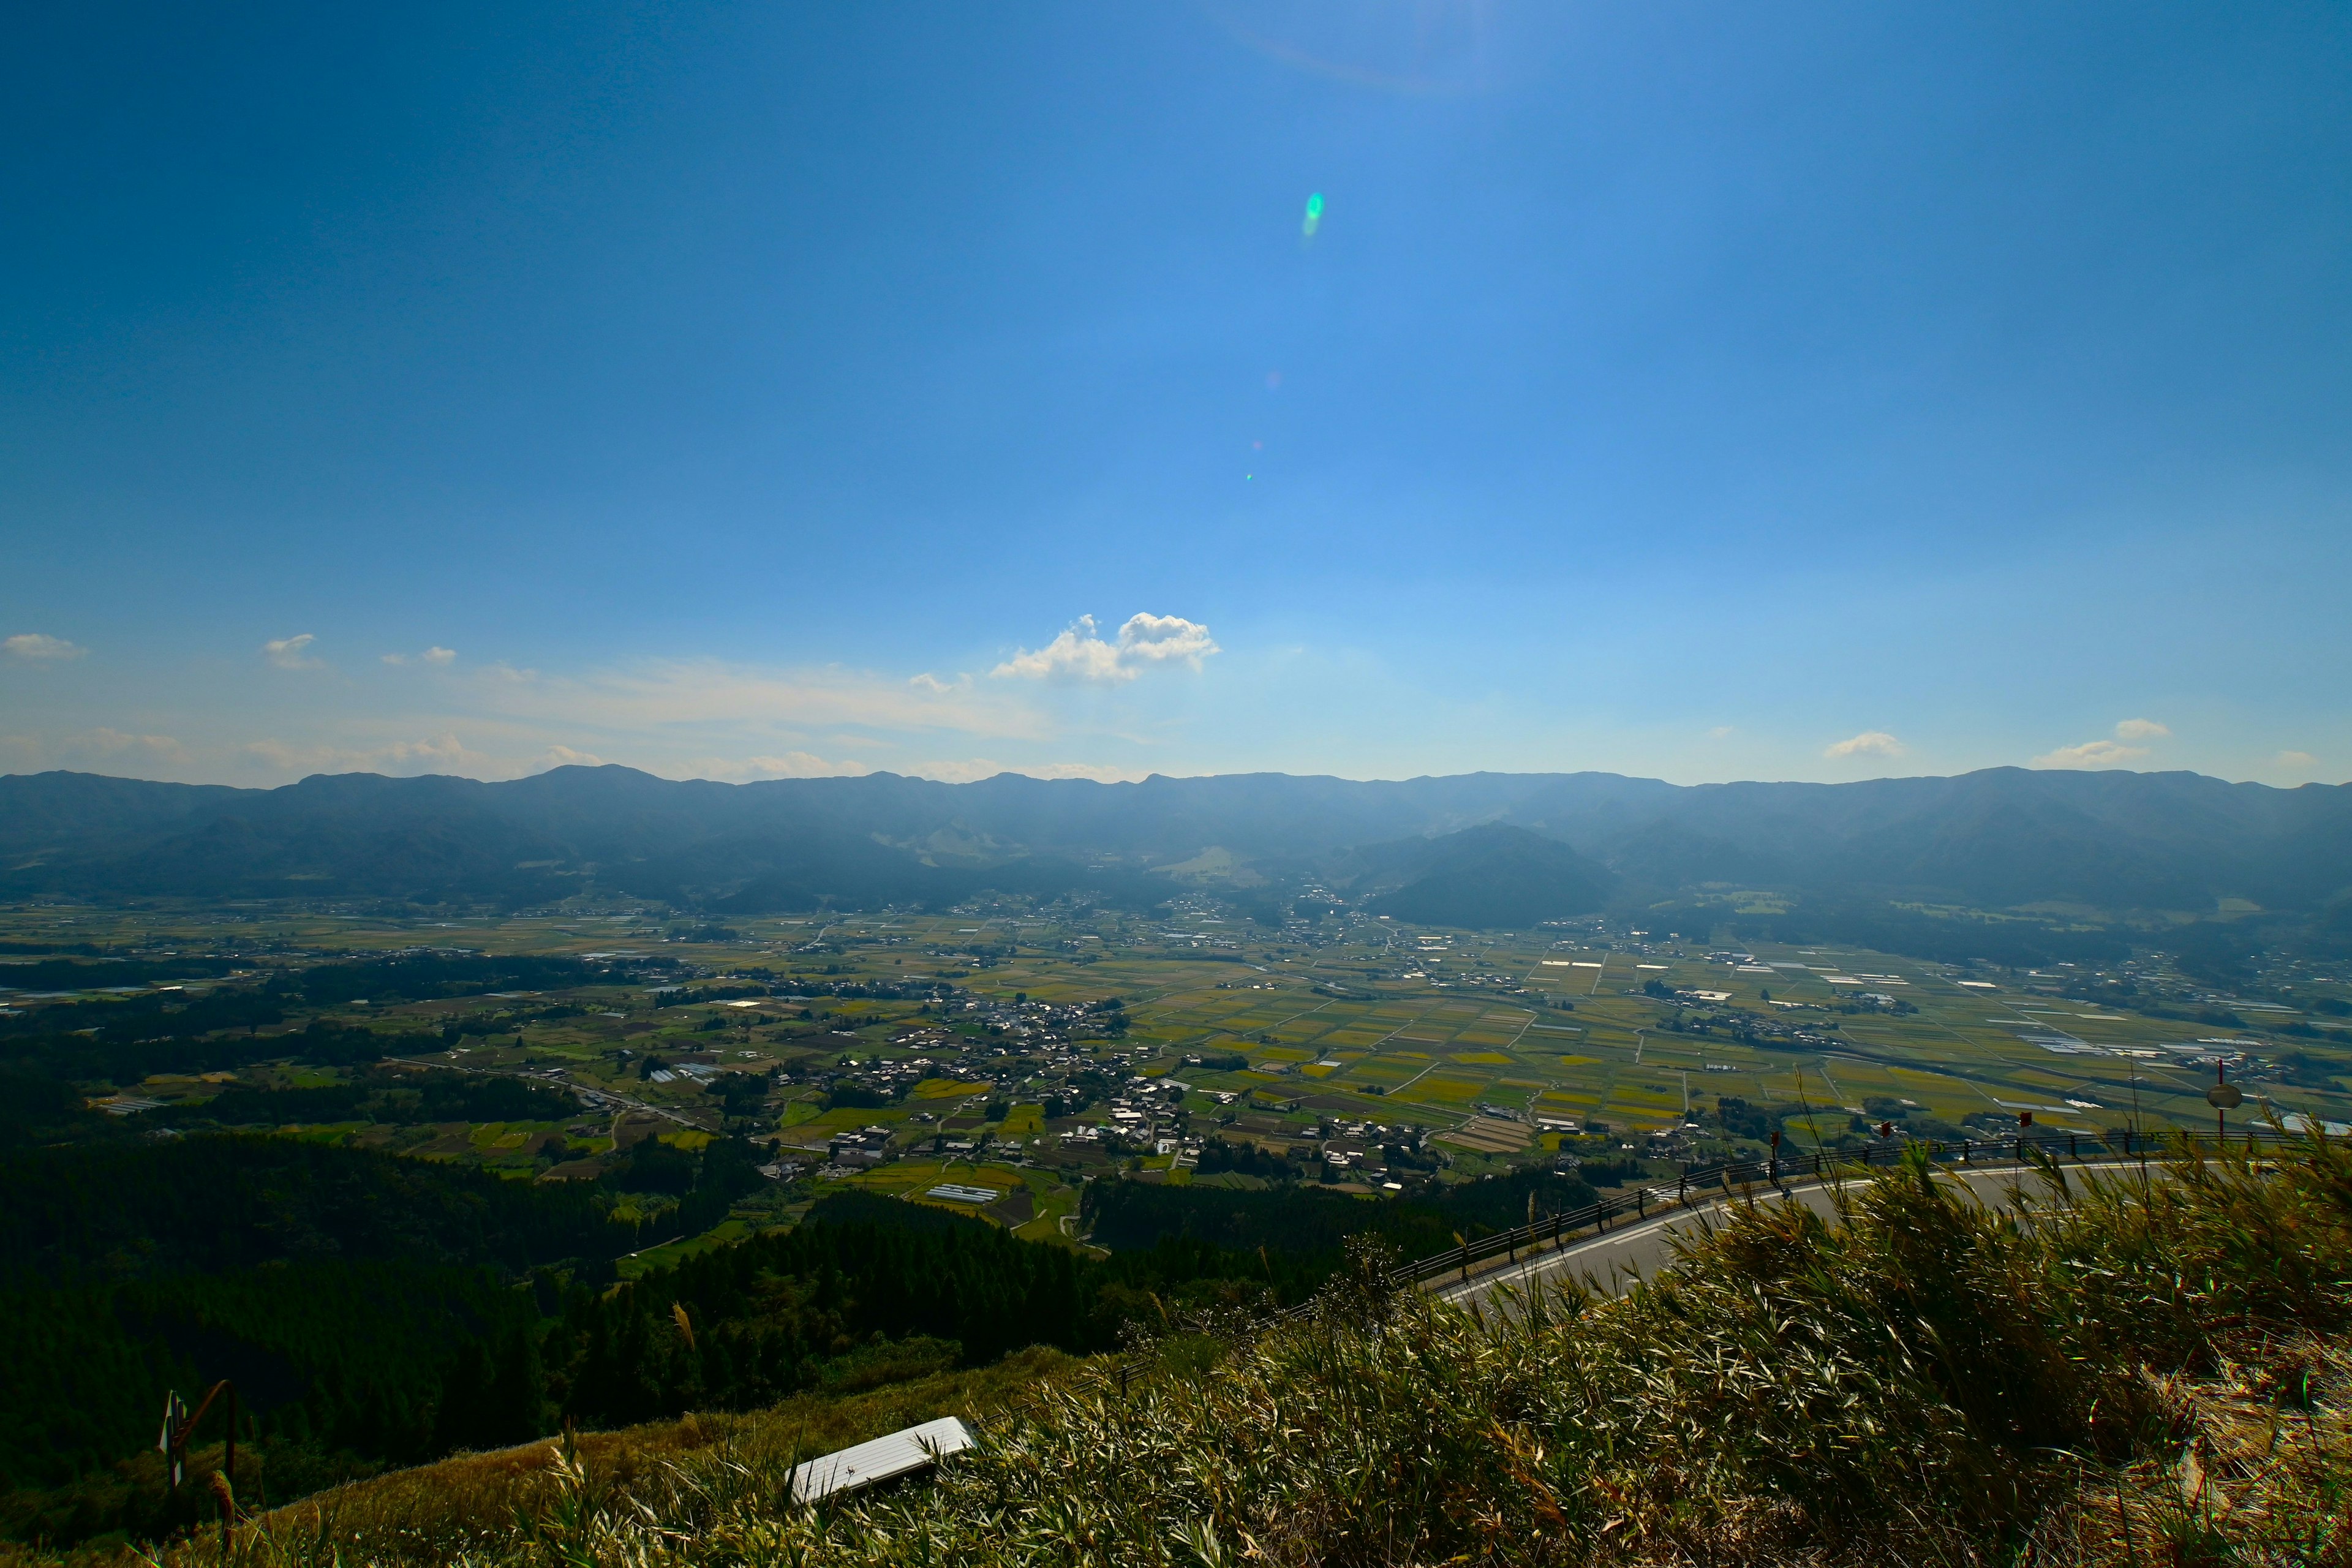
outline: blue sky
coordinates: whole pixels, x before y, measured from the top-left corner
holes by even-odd
[[[2280,784],[2352,777],[2352,13],[2336,5],[1821,6],[1175,0],[1157,5],[58,7],[27,18],[0,71],[0,764],[250,784],[353,769],[509,776],[586,757],[720,779],[888,768],[932,774],[1608,769],[1676,779],[1845,778],[2012,763],[2186,768]]]

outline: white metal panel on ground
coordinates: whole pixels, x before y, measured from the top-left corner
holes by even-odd
[[[972,1446],[974,1438],[959,1418],[946,1417],[912,1427],[803,1463],[793,1469],[790,1493],[795,1502],[805,1503],[910,1474],[934,1463],[937,1459]]]

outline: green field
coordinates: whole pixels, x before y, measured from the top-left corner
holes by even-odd
[[[1276,1101],[1293,1126],[1335,1118],[1448,1128],[1488,1105],[1602,1123],[1621,1137],[1698,1120],[1723,1097],[1806,1109],[1820,1137],[1889,1110],[1954,1126],[2030,1112],[2041,1125],[2089,1131],[2126,1122],[2210,1126],[2204,1094],[2221,1056],[2261,1110],[2352,1121],[2352,1037],[2331,1021],[2269,1002],[2221,1025],[2082,999],[2120,977],[2138,1000],[2169,994],[2158,965],[2119,965],[2115,973],[1971,970],[1846,948],[1757,950],[1745,965],[1707,960],[1702,948],[1587,927],[1496,935],[1423,932],[1355,917],[1275,932],[1226,918],[1204,897],[1179,897],[1172,918],[1147,920],[1100,911],[1063,918],[1006,906],[950,913],[738,921],[725,940],[674,940],[678,922],[604,915],[409,921],[312,913],[188,914],[39,909],[0,916],[0,936],[198,950],[228,937],[296,955],[442,945],[493,953],[650,952],[691,967],[699,986],[754,970],[779,983],[821,974],[827,984],[944,979],[984,1004],[1126,1001],[1126,1037],[1077,1043],[1082,1055],[1119,1070],[1181,1075],[1213,1116],[1216,1091]],[[973,1126],[992,1087],[980,1077],[1024,1061],[1022,1043],[913,1003],[825,997],[802,1007],[772,998],[656,1007],[643,986],[604,992],[344,1008],[344,1020],[401,1029],[488,1019],[439,1064],[478,1071],[563,1066],[576,1083],[628,1097],[646,1116],[716,1128],[709,1095],[692,1077],[653,1084],[633,1070],[647,1054],[758,1073],[924,1057],[940,1065],[893,1106],[823,1110],[819,1089],[782,1083],[765,1115],[795,1143],[853,1127]],[[554,1128],[444,1130],[431,1152],[517,1166],[522,1143]],[[581,1154],[613,1147],[622,1117],[584,1115],[569,1138]],[[1022,1089],[1018,1133],[1041,1136],[1049,1074]],[[1812,1035],[1808,1040],[1740,1038],[1767,1021]],[[1244,1068],[1184,1066],[1185,1056],[1244,1057]],[[160,1098],[194,1086],[155,1082]]]

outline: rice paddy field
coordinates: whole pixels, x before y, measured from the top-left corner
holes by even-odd
[[[1630,1134],[1676,1126],[1726,1097],[1815,1110],[1820,1134],[1891,1112],[1956,1125],[2030,1112],[2038,1125],[2087,1131],[2121,1124],[2212,1126],[2204,1093],[2222,1070],[2250,1097],[2243,1111],[2352,1122],[2352,1031],[2292,1003],[2209,998],[2186,1014],[2160,963],[2144,960],[2106,972],[1969,969],[1846,948],[1769,949],[1711,956],[1705,944],[1601,925],[1501,934],[1423,930],[1354,916],[1276,930],[1244,922],[1207,896],[1178,898],[1166,916],[1062,915],[1007,907],[954,912],[735,921],[723,927],[633,912],[414,922],[333,913],[21,910],[0,916],[0,939],[198,952],[232,942],[276,964],[430,946],[492,953],[637,954],[672,961],[699,978],[950,983],[971,1006],[1124,999],[1130,1029],[1086,1048],[1134,1070],[1181,1076],[1202,1112],[1225,1105],[1297,1122],[1337,1117],[1440,1129],[1470,1121],[1481,1109]],[[655,1008],[641,987],[552,998],[507,996],[349,1010],[354,1018],[427,1024],[502,1004],[526,1015],[541,1000],[574,1003],[573,1016],[519,1020],[509,1037],[470,1042],[460,1066],[566,1063],[578,1082],[605,1084],[640,1106],[638,1131],[674,1133],[705,1105],[698,1084],[631,1081],[625,1064],[648,1051],[695,1051],[709,1064],[755,1070],[813,1058],[903,1059],[971,1042],[935,1032],[917,1038],[918,1004],[828,997],[805,1019],[802,998],[771,997]],[[951,1077],[927,1080],[889,1111],[830,1110],[787,1099],[776,1122],[799,1141],[929,1110],[948,1126],[976,1114],[987,1088]],[[450,1129],[432,1152],[496,1163],[549,1128]],[[2095,999],[2104,991],[2173,998],[2166,1017]],[[625,1110],[581,1137],[589,1152],[631,1134]],[[2325,974],[2305,980],[2298,1002],[2347,989]]]

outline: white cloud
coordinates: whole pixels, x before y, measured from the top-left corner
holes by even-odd
[[[544,759],[546,769],[565,766],[579,766],[594,767],[605,765],[605,759],[593,753],[575,750],[566,745],[555,744],[548,748]]]
[[[1012,766],[984,758],[923,762],[904,770],[911,775],[950,784],[971,783],[1009,773],[1046,780],[1082,778],[1103,782],[1137,782],[1146,776],[1143,772],[1113,766],[1072,763],[1024,766]]]
[[[1706,733],[1707,738],[1717,740],[1727,738],[1737,732],[1734,726],[1721,725],[1710,728]]]
[[[2133,742],[2150,742],[2170,737],[2170,729],[2160,722],[2143,717],[2120,721],[2114,728],[2115,740],[2098,739],[2073,746],[2061,747],[2032,760],[2032,766],[2056,769],[2097,769],[2121,767],[2149,755],[2150,747],[2126,743]]]
[[[2291,771],[2305,771],[2315,769],[2317,765],[2317,759],[2313,753],[2297,750],[2285,750],[2279,752],[2274,759],[2274,766]]]
[[[396,741],[372,747],[342,747],[331,745],[293,746],[270,738],[249,743],[243,749],[250,755],[280,771],[305,773],[337,772],[370,772],[399,775],[439,773],[482,778],[499,770],[495,759],[470,750],[453,732],[436,738],[416,741]]]
[[[670,661],[573,678],[550,677],[498,664],[476,669],[471,687],[485,709],[577,731],[589,727],[630,732],[641,740],[695,725],[859,726],[888,730],[950,731],[992,737],[1034,738],[1044,731],[1044,718],[1023,704],[938,683],[938,689],[866,672],[835,668],[771,671],[706,661]]]
[[[1003,764],[985,759],[975,758],[961,761],[934,761],[915,764],[904,770],[910,775],[951,784],[969,783],[995,776],[1009,771]]]
[[[1148,771],[1110,765],[1073,763],[1061,763],[1014,770],[1034,777],[1051,780],[1066,779],[1088,779],[1102,783],[1139,782],[1148,776]]]
[[[1207,626],[1176,616],[1160,616],[1139,612],[1123,624],[1119,633],[1119,646],[1123,658],[1150,662],[1183,661],[1197,670],[1203,657],[1222,651],[1210,637]]]
[[[794,750],[779,754],[759,755],[738,759],[706,758],[688,763],[677,771],[684,776],[734,782],[746,782],[768,779],[852,776],[862,775],[875,771],[869,764],[853,761],[829,761],[809,752]]]
[[[1203,625],[1178,617],[1138,613],[1122,625],[1114,642],[1099,637],[1093,616],[1085,616],[1042,648],[1020,651],[991,671],[992,677],[1091,681],[1131,681],[1145,667],[1180,661],[1197,670],[1203,658],[1222,651]]]
[[[1087,680],[1117,680],[1132,679],[1137,671],[1121,667],[1118,647],[1097,637],[1094,618],[1087,615],[1040,649],[1019,651],[1013,658],[995,667],[991,673],[995,678],[1045,679],[1056,678]]]
[[[188,758],[188,750],[177,738],[165,735],[129,733],[104,726],[89,731],[45,737],[21,736],[9,738],[7,749],[20,751],[28,765],[58,765],[144,777],[163,764],[179,764]]]
[[[2033,759],[2031,766],[2055,769],[2093,769],[2119,767],[2147,755],[2148,748],[2126,746],[2117,742],[2101,739],[2089,742],[2075,746],[2060,748]]]
[[[20,633],[0,639],[0,651],[12,658],[38,662],[51,662],[81,658],[87,650],[68,640],[37,633]]]
[[[272,665],[283,669],[304,669],[323,668],[322,662],[310,656],[307,650],[315,638],[313,634],[305,633],[285,638],[269,640],[264,644],[261,651]]]
[[[910,678],[908,684],[915,689],[934,694],[947,694],[967,690],[971,687],[971,678],[967,674],[960,674],[954,681],[944,681],[929,672],[923,672]]]
[[[454,650],[436,645],[414,656],[404,653],[388,653],[381,656],[383,663],[392,666],[405,666],[412,662],[436,666],[446,666],[455,661],[457,656]]]
[[[1866,755],[1892,757],[1901,754],[1905,749],[1902,743],[1890,733],[1878,731],[1868,731],[1834,743],[1825,749],[1823,756],[1830,759],[1843,759]]]
[[[78,743],[103,754],[112,755],[131,752],[152,757],[178,758],[184,753],[184,747],[176,738],[162,735],[130,734],[105,728],[101,728],[74,738],[68,744]]]

